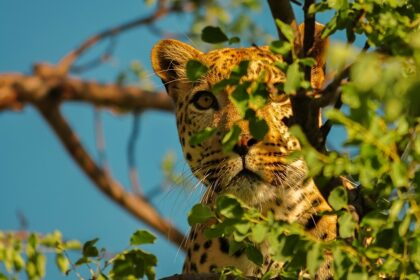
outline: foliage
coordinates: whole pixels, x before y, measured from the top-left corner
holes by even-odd
[[[420,142],[417,136],[420,131],[420,40],[420,7],[418,1],[375,1],[321,1],[310,8],[311,12],[323,12],[331,9],[335,13],[322,35],[328,36],[338,30],[345,29],[349,43],[354,43],[356,33],[364,36],[373,51],[362,51],[348,45],[334,44],[330,50],[331,71],[341,73],[351,62],[350,74],[346,83],[340,87],[343,109],[333,108],[325,110],[324,117],[335,126],[345,129],[347,138],[339,150],[322,153],[312,147],[299,127],[292,127],[291,131],[301,142],[303,149],[293,156],[303,157],[309,166],[309,176],[325,181],[341,176],[348,176],[360,185],[359,189],[366,206],[364,216],[357,222],[348,204],[347,191],[341,186],[332,191],[327,199],[334,211],[323,215],[338,215],[339,232],[337,240],[326,242],[315,240],[298,225],[275,221],[271,215],[264,216],[233,197],[219,197],[213,209],[205,209],[206,215],[202,215],[203,209],[194,206],[189,218],[191,225],[205,217],[218,220],[205,232],[208,238],[231,236],[231,248],[244,249],[249,259],[260,265],[261,256],[256,249],[261,242],[268,240],[272,257],[285,263],[279,275],[286,278],[296,279],[303,266],[312,277],[322,262],[325,251],[332,252],[335,279],[370,279],[385,278],[420,279],[419,245],[420,199]],[[246,72],[247,62],[243,62],[232,72],[231,76],[212,87],[216,94],[227,86],[235,88],[229,97],[244,119],[248,120],[253,137],[260,138],[265,135],[266,121],[256,118],[258,110],[270,102],[266,84],[262,80],[249,82],[240,79]],[[273,53],[292,57],[292,63],[281,62],[276,65],[286,74],[286,83],[276,86],[278,92],[292,96],[302,90],[310,91],[311,87],[304,74],[305,67],[313,65],[313,58],[299,58],[292,47],[294,37],[292,29],[280,21],[276,21],[286,41],[273,41],[269,47]],[[223,139],[224,146],[228,151],[239,138],[238,126],[233,126]],[[256,95],[259,102],[254,102]]]
[[[3,264],[6,270],[6,274],[0,273],[0,279],[18,279],[21,272],[25,272],[28,279],[40,279],[46,277],[46,263],[48,253],[54,253],[57,267],[64,275],[74,274],[79,279],[84,279],[80,273],[80,268],[85,267],[91,279],[97,279],[101,280],[110,279],[139,279],[145,276],[149,279],[155,279],[155,273],[154,268],[157,264],[157,260],[155,256],[139,248],[139,245],[154,243],[156,237],[147,231],[139,230],[130,237],[130,247],[124,251],[114,254],[110,254],[106,249],[97,247],[98,238],[85,242],[82,246],[79,241],[73,240],[67,241],[63,240],[61,233],[58,231],[42,236],[33,233],[29,235],[27,239],[19,233],[10,233],[0,232],[0,265]],[[73,262],[68,254],[70,250],[75,251],[80,256]]]

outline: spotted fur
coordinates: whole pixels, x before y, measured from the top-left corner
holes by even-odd
[[[288,132],[292,117],[291,101],[284,96],[273,100],[257,113],[265,119],[269,127],[269,131],[261,141],[252,138],[247,121],[241,119],[240,114],[229,98],[233,89],[228,87],[225,91],[213,95],[217,105],[204,110],[196,104],[196,96],[201,92],[211,92],[213,86],[223,79],[228,78],[233,68],[244,60],[250,61],[247,74],[241,79],[245,81],[252,81],[263,77],[269,86],[285,81],[285,76],[273,63],[283,59],[271,53],[267,47],[229,48],[203,53],[190,46],[175,40],[162,40],[154,47],[152,53],[152,63],[155,71],[162,80],[175,103],[176,118],[180,141],[186,158],[194,175],[208,188],[201,202],[211,205],[215,197],[223,193],[231,193],[262,212],[272,211],[278,220],[301,223],[310,232],[320,239],[330,240],[336,237],[336,216],[318,216],[317,213],[331,209],[312,180],[304,180],[307,168],[304,162],[299,159],[291,163],[284,160],[292,151],[300,149],[299,141]],[[263,244],[261,249],[266,258],[262,267],[256,267],[241,251],[229,256],[229,241],[223,238],[207,240],[202,233],[207,225],[193,228],[189,237],[187,255],[183,269],[184,273],[211,272],[228,265],[239,267],[246,275],[259,276],[270,268],[279,268],[281,264],[269,260],[267,244]],[[198,81],[193,83],[186,79],[185,66],[189,59],[198,60],[209,68],[208,73]],[[235,124],[239,125],[242,130],[239,141],[231,152],[224,152],[221,142],[223,136]],[[318,50],[325,47],[325,42],[319,41],[317,56],[318,63],[312,70],[312,86],[319,87],[324,78],[322,52]],[[217,133],[202,143],[194,146],[190,144],[191,137],[207,127],[217,128]],[[317,279],[327,279],[331,276],[328,262],[318,271]]]

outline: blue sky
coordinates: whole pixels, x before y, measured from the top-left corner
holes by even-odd
[[[68,156],[50,129],[33,108],[27,107],[21,112],[0,112],[0,230],[19,230],[18,212],[23,213],[29,222],[29,230],[44,233],[59,229],[67,239],[73,238],[85,241],[96,237],[100,237],[100,244],[112,251],[122,250],[127,246],[130,234],[136,230],[147,227],[111,202],[96,189]],[[106,28],[149,13],[151,9],[144,7],[144,1],[81,0],[65,1],[40,0],[36,1],[13,0],[0,2],[0,72],[18,72],[29,73],[34,62],[56,63],[64,55],[89,36]],[[160,163],[166,153],[172,151],[177,155],[177,168],[189,174],[188,168],[182,158],[173,115],[166,113],[146,112],[141,119],[141,128],[136,153],[141,184],[146,192],[159,185],[162,178]],[[144,28],[139,28],[119,36],[113,62],[83,74],[83,78],[112,83],[120,71],[126,69],[132,60],[139,60],[151,72],[149,57],[151,48],[159,39]],[[126,153],[127,142],[131,127],[132,116],[104,112],[103,117],[108,160],[113,174],[125,186],[129,186]],[[185,232],[188,228],[186,216],[191,206],[198,201],[198,196],[174,188],[154,198],[152,202],[156,205],[161,213]],[[96,155],[94,133],[94,112],[91,106],[84,104],[69,104],[64,106],[63,111],[89,151]],[[157,269],[159,277],[179,272],[183,261],[183,253],[166,241],[162,236],[158,236],[157,244],[146,248],[158,256],[159,262]],[[184,32],[189,25],[188,17],[171,17],[162,21],[159,25],[173,32]],[[263,26],[275,36],[275,30],[265,6],[260,21]],[[49,265],[47,279],[59,279],[60,275],[54,267]],[[86,56],[92,56],[107,45],[101,44]],[[151,73],[151,80],[161,89],[157,80]]]

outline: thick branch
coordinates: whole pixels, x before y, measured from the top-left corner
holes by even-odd
[[[86,175],[92,180],[96,187],[113,201],[120,205],[124,209],[150,226],[165,236],[176,245],[181,246],[184,237],[182,233],[177,230],[171,223],[161,217],[154,208],[145,198],[125,191],[122,185],[109,176],[106,172],[97,165],[86,151],[66,121],[62,116],[59,110],[58,104],[53,98],[50,100],[44,100],[37,104],[39,111],[54,131],[70,155]]]
[[[309,52],[312,48],[314,44],[315,28],[315,14],[310,14],[309,12],[309,8],[313,3],[314,5],[315,0],[305,0],[303,9],[304,11],[304,27],[303,48],[303,56],[305,57],[309,56]],[[305,78],[307,81],[311,81],[311,67],[306,65],[305,70]]]
[[[54,76],[46,79],[38,76],[26,76],[19,74],[0,74],[0,111],[6,109],[19,109],[27,103],[34,103],[42,99],[52,90],[55,92],[55,98],[61,101],[70,101],[85,102],[100,107],[107,107],[111,109],[135,111],[150,109],[169,111],[173,111],[173,103],[169,96],[163,92],[156,92],[144,90],[134,86],[127,86],[123,87],[112,84],[102,84],[92,81],[85,81],[73,78],[54,78]]]

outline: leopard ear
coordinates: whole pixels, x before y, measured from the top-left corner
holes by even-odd
[[[155,72],[162,80],[165,83],[169,82],[185,77],[185,65],[190,59],[194,59],[199,57],[202,53],[194,48],[184,43],[177,40],[168,39],[159,41],[152,49],[151,56],[152,66]]]
[[[326,55],[329,44],[329,38],[322,38],[322,32],[324,29],[324,25],[319,23],[315,23],[315,29],[314,42],[313,46],[309,51],[309,56],[316,60],[316,64],[312,67],[311,80],[312,87],[316,89],[320,89],[323,85],[324,81],[324,75],[326,59]],[[303,49],[303,43],[304,25],[303,23],[299,25],[300,38],[299,42],[300,46],[299,47]]]

